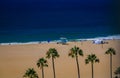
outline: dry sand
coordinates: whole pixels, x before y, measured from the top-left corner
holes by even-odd
[[[60,57],[56,59],[55,59],[56,77],[57,78],[77,78],[77,73],[76,62],[74,58],[68,57],[68,53],[70,49],[71,48],[76,45],[82,49],[84,53],[84,57],[79,57],[80,70],[81,78],[91,78],[91,68],[90,64],[86,65],[85,62],[85,58],[86,58],[88,54],[95,53],[100,60],[100,63],[98,63],[94,64],[94,77],[97,78],[110,78],[109,70],[109,55],[105,55],[105,51],[110,47],[113,47],[116,51],[117,55],[113,56],[113,72],[119,65],[120,67],[120,60],[119,62],[120,56],[120,40],[108,40],[109,44],[104,44],[103,47],[103,49],[101,45],[94,44],[93,45],[91,41],[85,41],[81,46],[81,42],[69,42],[68,45],[57,44],[53,43],[45,44],[38,44],[20,45],[5,45],[0,46],[0,78],[24,78],[22,77],[25,72],[28,68],[34,68],[37,72],[38,73],[40,78],[42,78],[41,75],[41,71],[36,65],[37,60],[42,57],[45,57],[46,51],[50,48],[56,48],[58,51],[60,55]],[[45,78],[53,78],[52,67],[51,63],[51,59],[48,59],[49,67],[46,67],[44,73],[45,71]]]

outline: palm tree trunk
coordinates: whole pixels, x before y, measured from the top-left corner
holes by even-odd
[[[80,78],[80,71],[79,67],[78,56],[76,56],[76,60],[78,73],[78,78]]]
[[[42,66],[42,78],[44,78],[44,68]]]
[[[53,56],[52,58],[53,70],[54,78],[56,78],[55,69],[54,60]]]
[[[110,53],[110,78],[112,78],[112,55]]]
[[[91,63],[92,73],[92,78],[94,78],[94,72],[93,69],[94,71],[93,67],[93,63]]]

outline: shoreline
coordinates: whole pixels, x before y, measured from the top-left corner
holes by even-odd
[[[120,40],[120,35],[112,35],[114,36],[101,37],[92,38],[82,39],[68,39],[66,38],[67,41],[65,42],[78,42],[89,41],[102,40],[106,41],[107,40]],[[37,41],[23,42],[16,42],[4,43],[0,43],[0,47],[2,45],[21,45],[34,44],[39,44],[43,43],[41,44],[46,43],[57,43],[61,41],[60,39],[58,40],[44,41]]]

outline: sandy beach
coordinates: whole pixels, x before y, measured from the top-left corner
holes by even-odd
[[[86,65],[85,62],[85,58],[86,58],[88,54],[94,53],[100,59],[100,63],[95,63],[94,66],[94,77],[97,78],[110,78],[109,70],[110,72],[109,65],[109,55],[105,55],[105,51],[109,48],[111,47],[115,49],[116,50],[116,54],[117,55],[113,56],[113,72],[114,72],[116,68],[120,66],[120,60],[119,62],[120,56],[120,40],[108,40],[108,44],[104,44],[102,49],[102,45],[100,44],[93,44],[92,41],[84,41],[82,45],[81,46],[81,42],[68,42],[68,45],[65,45],[53,43],[36,44],[20,45],[0,45],[0,78],[23,78],[22,76],[24,75],[25,71],[29,68],[34,68],[37,72],[40,78],[42,78],[41,75],[41,71],[36,65],[37,60],[42,57],[43,57],[47,56],[45,55],[49,48],[56,48],[60,55],[60,57],[55,59],[56,77],[57,78],[77,78],[77,71],[76,62],[74,58],[68,57],[68,53],[70,49],[76,45],[82,49],[84,53],[84,55],[83,57],[79,57],[80,70],[81,78],[91,78],[91,65],[89,64]],[[46,67],[45,70],[45,78],[53,78],[52,68],[51,59],[48,59],[48,63],[49,67]],[[114,75],[113,76],[114,78]]]

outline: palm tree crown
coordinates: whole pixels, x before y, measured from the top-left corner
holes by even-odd
[[[116,55],[116,51],[112,48],[109,48],[105,53],[105,54]]]
[[[118,67],[114,73],[117,75],[118,74],[120,74],[120,67]]]
[[[44,67],[48,67],[47,60],[42,57],[43,58],[40,58],[37,62],[37,66],[41,68]]]
[[[85,63],[88,64],[90,63],[88,62],[94,63],[98,62],[99,64],[99,59],[97,58],[95,54],[90,54],[92,55],[88,55],[87,59],[85,59]]]
[[[59,57],[59,55],[56,49],[55,48],[51,48],[47,51],[46,56],[47,54],[46,58],[52,58],[50,57],[54,58]]]
[[[73,58],[79,55],[82,56],[83,56],[83,52],[80,48],[79,50],[79,47],[74,46],[74,47],[70,49],[70,53],[67,55],[73,57]]]
[[[33,68],[28,68],[30,69],[26,70],[26,72],[23,76],[23,77],[28,78],[38,78],[38,74],[36,72]]]

